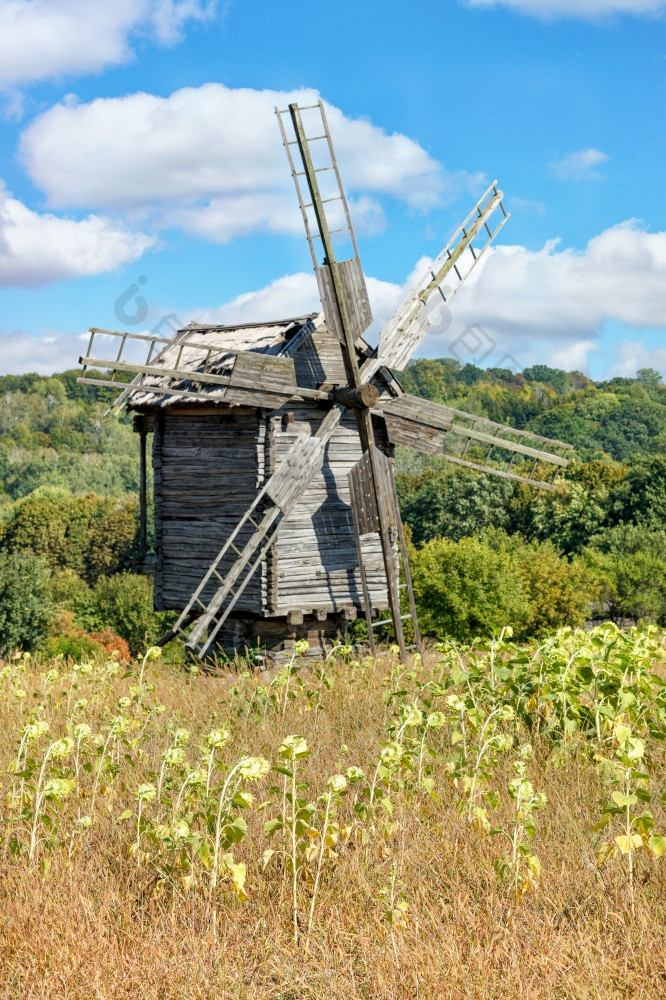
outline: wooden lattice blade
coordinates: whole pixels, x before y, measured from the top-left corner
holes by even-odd
[[[444,458],[451,462],[492,474],[548,489],[554,488],[554,477],[570,463],[565,453],[572,451],[572,445],[526,431],[519,430],[440,404],[407,394],[403,394],[383,404],[380,411],[385,420],[390,442]]]
[[[363,365],[363,380],[371,378],[381,366],[398,371],[403,370],[426,335],[439,321],[455,295],[486,251],[509,217],[502,203],[503,195],[495,182],[486,192],[417,284],[411,291],[380,335],[376,357]]]
[[[391,461],[372,443],[362,457],[351,470],[348,477],[360,572],[363,591],[367,627],[371,639],[374,626],[371,621],[371,611],[364,570],[361,537],[367,534],[376,533],[380,535],[391,617],[403,661],[406,653],[400,603],[400,576],[397,543],[404,549],[398,500]],[[410,588],[411,612],[407,617],[413,617],[414,634],[418,636],[418,626]],[[370,648],[374,648],[373,640]]]
[[[275,109],[295,186],[328,327],[335,333],[341,343],[349,385],[356,387],[361,384],[355,345],[372,320],[368,295],[346,197],[340,176],[323,103],[309,106],[289,105],[288,109]]]
[[[237,352],[229,373],[224,375],[198,370],[195,366],[172,368],[167,363],[153,364],[142,364],[110,358],[99,358],[87,355],[78,359],[83,368],[104,369],[112,373],[129,373],[140,377],[124,390],[128,394],[143,392],[203,399],[201,385],[226,389],[221,400],[264,408],[278,408],[291,399],[324,400],[331,401],[335,398],[331,392],[297,386],[293,360],[250,352]],[[79,381],[96,385],[119,386],[117,382],[83,376]]]

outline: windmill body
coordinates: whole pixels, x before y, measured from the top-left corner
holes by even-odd
[[[130,404],[138,433],[149,436],[154,482],[155,555],[142,563],[154,576],[156,609],[182,611],[240,517],[247,510],[291,447],[316,432],[328,410],[319,400],[281,400],[207,384],[197,397],[159,394],[159,378],[152,389],[131,395]],[[305,637],[314,649],[338,637],[362,609],[362,594],[347,475],[363,454],[354,412],[347,410],[329,440],[321,467],[306,485],[273,545],[269,548],[216,640],[225,649],[263,644],[276,648]],[[340,343],[328,330],[322,316],[313,315],[247,327],[190,327],[182,332],[221,351],[241,351],[270,359],[291,358],[299,386],[314,389],[347,385]],[[363,560],[373,609],[380,611],[389,607],[381,548],[377,534],[363,536]],[[381,399],[392,399],[399,390],[396,380],[378,375],[374,380]],[[379,420],[375,440],[388,456],[393,451]],[[194,347],[181,356],[181,363],[194,367],[201,358]],[[233,563],[234,553],[230,550],[218,570],[223,577]],[[214,595],[216,580],[212,577],[202,595],[204,602]],[[236,547],[240,549],[253,530],[248,524]],[[215,370],[226,371],[223,360]]]
[[[141,539],[145,551],[147,435],[152,431],[155,490],[156,557],[154,562],[156,607],[181,611],[173,630],[203,659],[216,643],[228,647],[256,641],[282,646],[303,635],[321,644],[363,610],[372,650],[376,613],[387,607],[402,657],[407,651],[402,620],[410,617],[417,649],[420,637],[392,465],[393,446],[402,445],[481,471],[552,490],[557,473],[568,464],[569,445],[406,394],[394,373],[402,371],[428,332],[432,330],[508,218],[496,182],[490,186],[380,334],[377,348],[372,349],[362,337],[372,318],[363,272],[322,101],[315,105],[276,110],[322,300],[323,314],[241,327],[187,326],[172,339],[92,328],[82,382],[89,367],[111,372],[111,378],[93,378],[93,384],[115,385],[118,374],[135,374],[116,402],[136,411],[142,458]],[[146,358],[140,363],[126,353],[133,346],[145,347]]]

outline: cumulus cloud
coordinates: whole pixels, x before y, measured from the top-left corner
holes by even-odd
[[[610,368],[609,375],[616,376],[632,377],[640,368],[654,368],[666,374],[666,347],[658,348],[646,348],[643,343],[633,340],[625,340],[620,343],[616,350],[616,359]]]
[[[18,200],[11,197],[0,182],[0,286],[32,286],[46,284],[54,280],[99,274],[135,261],[155,242],[152,237],[132,232],[120,223],[95,215],[79,220],[59,217],[53,214],[40,214],[31,210]]]
[[[140,92],[121,98],[102,98],[83,105],[65,100],[41,115],[22,133],[20,156],[35,185],[46,193],[50,206],[111,210],[150,219],[160,226],[175,226],[219,242],[254,231],[301,232],[300,218],[274,113],[275,104],[284,108],[289,103],[313,104],[319,95],[310,89],[291,92],[229,88],[214,82],[195,88],[184,88],[165,98]],[[348,118],[337,108],[327,105],[328,120],[346,188],[352,199],[362,227],[373,232],[383,225],[383,212],[376,198],[384,194],[401,200],[415,210],[425,210],[464,193],[478,192],[484,181],[483,175],[460,172],[447,173],[417,142],[400,133],[390,133],[366,120]]]
[[[260,289],[244,293],[221,305],[210,308],[187,310],[182,314],[196,317],[197,322],[234,325],[246,322],[256,322],[285,317],[304,315],[322,309],[314,273],[300,272],[282,277]],[[366,277],[372,311],[375,318],[372,329],[387,322],[397,308],[405,292],[405,286],[383,281],[372,277]]]
[[[151,35],[164,45],[178,42],[187,20],[203,21],[214,15],[217,4],[214,0],[115,0],[111,3],[86,0],[0,0],[0,88],[5,90],[48,78],[99,71],[126,61],[132,56],[131,36],[139,33]]]
[[[31,372],[47,375],[76,367],[85,346],[86,336],[72,333],[50,332],[40,336],[31,336],[23,331],[0,331],[0,374],[20,374]]]
[[[582,251],[560,247],[558,241],[551,241],[536,252],[520,246],[499,246],[489,252],[451,304],[452,321],[447,331],[426,337],[425,351],[430,357],[457,351],[462,360],[486,364],[497,364],[505,354],[510,357],[504,367],[520,367],[548,359],[560,367],[584,369],[583,361],[593,348],[606,321],[615,320],[631,328],[666,327],[663,305],[666,295],[666,232],[649,233],[634,219],[615,226],[594,237]]]
[[[553,174],[560,180],[597,180],[603,176],[595,169],[609,160],[608,155],[594,148],[587,148],[567,155],[562,160],[551,163],[550,168]]]
[[[467,7],[486,8],[506,7],[521,13],[547,18],[562,16],[575,17],[592,20],[620,14],[647,15],[658,15],[666,11],[666,0],[465,0]]]
[[[599,338],[605,321],[614,320],[636,330],[646,327],[666,328],[663,303],[666,298],[666,232],[648,233],[634,220],[608,229],[590,241],[583,251],[560,247],[554,240],[535,252],[520,246],[500,246],[489,252],[452,302],[451,313],[446,322],[427,336],[418,353],[423,356],[453,356],[463,362],[520,369],[536,362],[546,362],[561,368],[586,370],[591,353],[600,347]],[[240,323],[306,313],[320,308],[314,275],[303,273],[282,277],[261,289],[246,293],[212,309],[182,310],[180,314],[203,322]],[[368,290],[375,319],[368,336],[372,341],[431,262],[426,258],[419,260],[402,285],[367,278]],[[622,371],[649,363],[635,352],[627,352]]]
[[[529,365],[544,362],[560,368],[586,370],[591,354],[603,355],[602,329],[607,320],[625,325],[628,332],[604,375],[633,375],[639,367],[654,367],[666,372],[666,348],[648,349],[630,331],[666,328],[666,232],[649,233],[633,220],[603,231],[581,251],[560,247],[554,240],[535,252],[520,246],[500,246],[489,252],[453,300],[448,325],[427,336],[417,353],[421,356],[451,356],[483,366],[497,366],[519,370]],[[236,324],[305,314],[320,308],[315,278],[310,272],[282,276],[268,285],[212,307],[175,308],[169,316],[171,320]],[[66,366],[63,358],[78,355],[80,342],[74,334],[50,335],[41,340],[18,334],[4,336],[1,366],[12,371],[57,369]],[[401,285],[367,277],[368,290],[375,320],[368,333],[371,343],[431,262],[426,258],[419,260]]]

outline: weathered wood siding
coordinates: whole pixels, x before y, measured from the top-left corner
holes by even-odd
[[[153,450],[156,548],[155,599],[157,608],[179,610],[183,608],[226,539],[254,499],[264,477],[266,422],[257,410],[218,407],[202,411],[170,409],[157,415]],[[266,603],[266,573],[264,565],[258,570],[239,601],[236,609],[260,614]],[[231,557],[220,569],[223,574],[233,562]]]
[[[283,614],[292,609],[301,608],[308,612],[315,609],[338,610],[351,605],[362,606],[362,594],[359,576],[347,477],[350,470],[362,454],[354,413],[347,411],[327,447],[322,471],[312,479],[282,530],[274,547],[268,574],[270,585],[268,614]],[[271,464],[278,463],[299,434],[313,434],[325,412],[311,406],[290,406],[269,419],[267,441]],[[384,607],[388,604],[379,536],[366,536],[363,541],[364,560],[373,607]]]

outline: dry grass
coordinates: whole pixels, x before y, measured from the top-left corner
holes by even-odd
[[[34,862],[3,849],[0,873],[0,997],[4,1000],[61,1000],[138,997],[144,1000],[241,1000],[397,1000],[401,998],[508,998],[522,1000],[653,998],[666,995],[666,951],[664,947],[666,865],[645,858],[640,867],[636,911],[632,919],[620,864],[597,869],[591,831],[605,797],[591,756],[577,751],[556,759],[546,744],[538,745],[530,768],[534,786],[548,795],[548,807],[539,814],[535,846],[544,868],[538,891],[517,905],[496,878],[492,863],[501,851],[498,841],[474,831],[456,809],[457,792],[442,766],[437,773],[438,804],[429,798],[398,800],[398,827],[388,839],[373,838],[368,847],[348,846],[325,870],[310,951],[293,945],[288,896],[277,868],[262,869],[264,813],[248,816],[249,833],[234,853],[248,865],[248,900],[242,904],[225,889],[215,936],[205,894],[157,885],[149,865],[139,867],[126,850],[133,833],[116,816],[134,804],[132,790],[156,768],[174,724],[190,728],[193,743],[213,726],[227,725],[233,735],[224,756],[232,762],[245,752],[274,759],[279,740],[292,732],[305,736],[313,752],[304,769],[314,797],[325,788],[327,777],[354,763],[367,769],[387,735],[384,700],[387,664],[360,673],[341,663],[334,668],[332,690],[303,673],[304,685],[317,687],[321,708],[309,711],[305,693],[288,702],[285,712],[247,712],[247,699],[258,681],[184,676],[155,665],[152,697],[167,707],[151,739],[148,756],[124,778],[122,772],[101,801],[101,811],[72,854],[65,848],[54,850],[50,870],[43,876]],[[10,767],[29,704],[41,700],[44,668],[29,670],[20,680],[28,697],[18,700],[7,685],[0,706],[3,770]],[[407,925],[392,936],[377,898],[396,864],[409,904]],[[97,730],[132,681],[115,678],[97,706],[85,677],[75,695],[89,697],[86,719]],[[66,686],[57,681],[46,709],[55,736],[65,731]],[[510,773],[508,760],[496,772],[497,787],[503,787]],[[303,882],[300,899],[304,913],[312,890]],[[442,751],[448,734],[440,730]],[[70,798],[64,812],[77,808]]]

